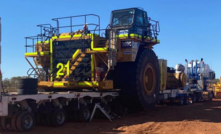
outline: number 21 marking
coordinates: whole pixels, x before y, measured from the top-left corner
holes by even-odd
[[[59,77],[64,75],[64,71],[63,73],[64,69],[65,68],[66,68],[66,72],[67,74],[65,75],[69,75],[70,74],[69,67],[69,60],[68,63],[65,65],[61,63],[58,63],[56,67],[56,68],[60,70],[57,71],[57,76],[55,77],[59,78]]]

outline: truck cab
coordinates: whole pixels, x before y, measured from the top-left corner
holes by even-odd
[[[122,37],[123,36],[128,36],[133,35],[142,38],[142,42],[145,38],[150,37],[148,38],[153,38],[153,32],[152,34],[153,29],[151,29],[150,19],[147,15],[147,12],[139,8],[127,8],[129,9],[116,10],[112,11],[111,16],[110,26],[112,29],[116,29],[118,36]]]

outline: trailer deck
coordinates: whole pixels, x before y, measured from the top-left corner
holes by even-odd
[[[2,95],[2,100],[0,103],[0,116],[8,116],[9,111],[8,110],[8,104],[13,104],[17,102],[21,102],[28,99],[35,100],[38,105],[39,105],[46,101],[50,101],[55,100],[59,98],[63,98],[67,99],[67,102],[73,99],[80,99],[86,97],[90,97],[91,99],[96,98],[101,98],[101,99],[107,96],[116,97],[120,94],[117,92],[75,92],[69,91],[67,92],[57,92],[53,93],[47,92],[39,92],[38,94],[32,95],[18,95],[17,92],[10,92],[4,95]]]

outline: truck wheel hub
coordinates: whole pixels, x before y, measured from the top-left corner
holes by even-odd
[[[154,66],[150,63],[148,64],[147,64],[144,70],[143,77],[143,82],[145,93],[148,95],[152,95],[154,92],[156,80],[156,76]]]

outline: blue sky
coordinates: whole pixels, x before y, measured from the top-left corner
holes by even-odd
[[[152,19],[159,21],[161,30],[159,37],[161,43],[155,46],[154,49],[159,58],[167,59],[169,66],[175,67],[176,64],[180,63],[185,64],[185,59],[191,60],[192,59],[196,60],[197,59],[204,58],[205,63],[208,63],[216,73],[217,79],[221,74],[221,62],[220,57],[221,39],[220,41],[221,33],[221,27],[220,29],[221,21],[221,0],[142,0],[108,0],[92,0],[94,1],[84,0],[79,1],[71,0],[4,0],[0,0],[0,17],[2,17],[2,34],[3,32],[2,40],[2,67],[3,77],[24,76],[30,67],[24,57],[25,49],[25,41],[24,37],[38,34],[39,30],[36,26],[38,24],[49,23],[56,24],[51,20],[52,18],[61,17],[93,13],[101,16],[101,27],[104,28],[108,25],[110,17],[110,12],[113,10],[134,7],[142,7]]]

